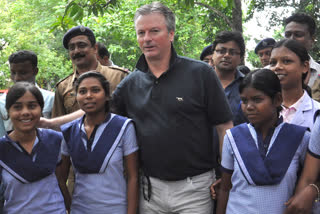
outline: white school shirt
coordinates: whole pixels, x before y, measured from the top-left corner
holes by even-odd
[[[296,106],[297,108],[293,115],[290,116],[291,118],[288,123],[302,126],[307,127],[311,130],[312,130],[314,121],[314,115],[317,110],[320,109],[320,103],[314,100],[308,95],[306,91],[305,90],[303,95],[299,100],[301,101],[296,101],[300,103],[298,104],[300,105]],[[287,115],[284,115],[284,111],[281,111],[280,114],[284,119],[284,121],[288,121],[286,119]]]

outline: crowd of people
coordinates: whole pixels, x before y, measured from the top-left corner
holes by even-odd
[[[35,82],[38,71],[36,54],[28,50],[16,51],[9,58],[12,86],[7,93],[0,97],[0,196],[0,213],[79,214],[165,214],[265,214],[320,213],[320,179],[320,103],[315,100],[320,100],[320,65],[308,54],[315,41],[315,21],[308,14],[296,13],[285,20],[285,38],[277,41],[271,38],[264,39],[257,44],[255,52],[260,58],[262,67],[252,71],[241,64],[245,56],[245,43],[241,32],[223,31],[217,34],[213,43],[204,48],[198,61],[177,54],[174,47],[175,25],[175,15],[169,8],[157,1],[137,9],[134,19],[137,40],[142,53],[133,72],[117,67],[110,59],[110,54],[102,43],[98,43],[92,30],[84,26],[76,26],[66,32],[62,42],[69,55],[74,67],[72,74],[57,83],[55,93],[40,88]]]

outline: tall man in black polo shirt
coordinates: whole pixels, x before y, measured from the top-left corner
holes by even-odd
[[[177,55],[172,45],[175,31],[175,17],[170,9],[158,2],[154,2],[138,9],[135,15],[135,26],[138,42],[143,54],[139,59],[134,72],[119,84],[113,95],[113,103],[118,112],[133,119],[135,123],[140,150],[141,167],[144,173],[141,186],[140,213],[192,213],[203,214],[212,213],[213,204],[210,195],[209,188],[213,180],[212,139],[211,133],[212,125],[217,127],[221,144],[226,129],[232,127],[232,115],[221,85],[212,67],[202,62],[183,57]]]

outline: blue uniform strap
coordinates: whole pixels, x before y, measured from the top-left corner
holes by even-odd
[[[320,109],[318,109],[314,114],[314,119],[313,117],[314,121],[315,122],[317,117],[318,117],[320,113]]]
[[[2,183],[2,168],[0,165],[0,214],[4,213],[3,212],[4,200],[4,185]]]
[[[13,176],[21,182],[26,183],[37,181],[51,174],[55,171],[59,156],[62,137],[61,133],[51,130],[43,129],[38,129],[37,133],[39,141],[37,145],[32,149],[37,154],[34,162],[30,157],[30,155],[25,152],[20,151],[12,144],[16,142],[14,142],[7,136],[0,139],[0,165]]]
[[[231,129],[230,131],[232,135],[230,136],[232,149],[234,150],[236,158],[244,175],[249,183],[249,184],[260,185],[272,185],[280,183],[286,172],[298,148],[302,141],[304,135],[307,128],[305,127],[284,123],[277,136],[265,159],[262,158],[247,125],[248,124],[242,124]]]
[[[116,147],[112,146],[116,143],[120,142],[121,137],[124,132],[126,126],[130,120],[130,119],[116,115],[115,115],[109,122],[104,129],[100,137],[97,141],[96,145],[92,151],[85,148],[84,144],[82,142],[83,138],[81,135],[81,119],[67,125],[61,127],[61,129],[65,139],[74,167],[81,173],[89,174],[94,173],[103,173],[105,170],[110,158],[113,151]]]

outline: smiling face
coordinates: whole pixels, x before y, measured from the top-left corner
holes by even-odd
[[[254,126],[261,127],[268,124],[273,121],[273,119],[277,117],[277,109],[281,104],[281,96],[280,94],[273,99],[261,91],[256,89],[252,87],[245,87],[240,95],[241,101],[241,107],[243,112],[251,124],[252,123]]]
[[[30,92],[26,90],[26,93],[15,102],[9,109],[8,113],[13,125],[15,131],[27,133],[28,132],[35,130],[36,126],[36,125],[39,121],[41,116],[41,108],[37,100],[34,95]]]
[[[100,113],[104,115],[105,113],[105,107],[106,103],[109,99],[109,98],[106,94],[99,80],[93,77],[89,77],[89,78],[84,79],[80,84],[77,91],[77,95],[76,98],[81,109],[87,113],[85,114],[98,114]]]
[[[171,51],[171,44],[174,38],[174,31],[168,32],[165,19],[163,15],[159,13],[150,13],[152,14],[139,16],[136,20],[135,25],[137,40],[139,44],[141,50],[144,54],[147,60],[161,60],[171,54],[170,49]]]
[[[283,89],[289,89],[299,87],[303,88],[302,87],[302,76],[303,74],[308,72],[309,68],[309,63],[308,61],[302,62],[301,61],[299,57],[293,52],[287,48],[283,46],[278,48],[274,48],[271,53],[270,64],[270,69],[276,73],[280,81],[281,85]]]
[[[95,44],[93,47],[87,36],[83,35],[79,35],[74,37],[69,40],[68,47],[69,55],[73,63],[74,64],[75,64],[77,68],[85,68],[90,67],[95,63],[97,62],[96,53],[97,55],[97,48]]]
[[[228,41],[230,42],[222,43],[218,43],[215,48],[213,55],[213,62],[215,66],[217,72],[226,73],[235,72],[238,65],[240,64],[241,60],[240,53],[240,49],[236,42],[232,41]]]

